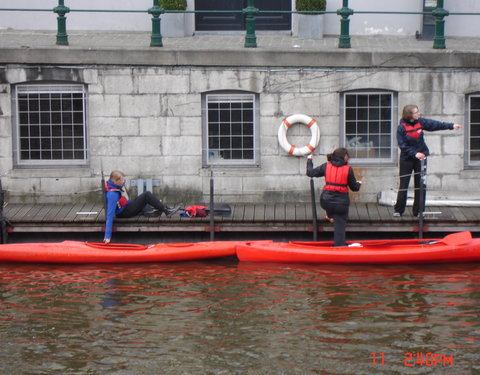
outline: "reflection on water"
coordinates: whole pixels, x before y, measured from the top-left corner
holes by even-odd
[[[384,266],[297,265],[238,263],[233,260],[158,264],[65,266],[0,264],[0,345],[2,374],[326,374],[480,374],[480,264],[446,265]]]

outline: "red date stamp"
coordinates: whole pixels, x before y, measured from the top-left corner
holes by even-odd
[[[414,353],[412,352],[404,353],[404,360],[403,362],[404,366],[411,367],[419,366],[420,367],[425,366],[432,367],[441,366],[445,367],[454,365],[454,356],[450,355],[440,354],[428,352],[427,353],[419,352]],[[386,361],[384,352],[373,352],[370,353],[373,366],[385,366]]]

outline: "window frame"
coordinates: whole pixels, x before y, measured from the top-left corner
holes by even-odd
[[[354,156],[352,151],[350,157],[350,164],[355,165],[364,165],[369,166],[373,165],[394,166],[397,162],[398,154],[398,150],[396,136],[396,130],[398,125],[395,119],[398,118],[398,93],[392,90],[374,89],[360,89],[341,92],[340,97],[340,146],[346,148],[351,152],[351,147],[349,148],[346,138],[346,95],[382,95],[387,94],[391,96],[390,144],[391,144],[390,153],[390,157],[370,158],[359,158]]]
[[[259,167],[260,163],[260,151],[259,147],[260,143],[260,130],[259,121],[260,117],[259,112],[259,93],[239,90],[217,90],[202,93],[201,101],[202,117],[202,163],[204,168],[213,167]],[[208,109],[209,99],[215,97],[225,97],[225,100],[231,102],[236,96],[243,97],[250,97],[253,105],[252,109],[253,113],[252,119],[253,121],[253,159],[223,159],[219,158],[215,159],[211,159],[209,155],[209,126]]]
[[[87,165],[89,161],[87,112],[88,113],[87,89],[86,85],[82,84],[66,82],[27,82],[12,85],[13,131],[13,162],[15,167],[46,167],[69,166],[83,166]],[[56,94],[81,94],[81,98],[83,109],[82,117],[83,135],[78,137],[83,144],[82,149],[84,157],[80,159],[73,154],[72,159],[35,159],[21,159],[21,154],[23,150],[21,149],[20,118],[21,114],[19,96],[22,94]],[[76,123],[72,119],[72,133],[71,137],[72,147],[71,151],[74,153],[76,149],[74,145],[76,137],[74,127]],[[63,141],[68,138],[63,134],[64,126],[63,118],[59,125],[63,128],[61,137],[62,145],[60,152],[64,153],[67,148],[63,148]],[[39,144],[46,140],[52,141],[53,135],[44,138],[39,136]],[[55,113],[51,108],[52,97],[49,97],[49,103],[50,107],[49,114]],[[75,111],[73,108],[69,112],[74,115]],[[55,125],[50,122],[48,126],[52,127]],[[30,146],[28,152],[32,151]],[[59,113],[63,113],[61,108]],[[54,150],[51,145],[50,150]],[[29,109],[28,114],[32,113]],[[41,114],[40,109],[37,113]],[[39,149],[40,154],[42,149]]]
[[[471,116],[471,110],[472,112],[471,103],[471,98],[478,98],[480,101],[480,92],[476,92],[467,95],[466,100],[465,117],[466,121],[465,132],[465,167],[469,169],[480,169],[480,160],[476,161],[471,161],[471,142],[472,132],[471,125],[472,127]],[[478,125],[480,127],[480,121]]]

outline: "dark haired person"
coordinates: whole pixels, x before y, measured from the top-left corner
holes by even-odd
[[[327,162],[315,168],[313,167],[312,154],[307,157],[307,176],[312,177],[325,177],[325,184],[320,197],[320,205],[326,212],[328,221],[333,222],[334,228],[334,246],[346,246],[345,239],[345,228],[348,217],[350,201],[349,196],[349,188],[353,191],[358,191],[361,185],[361,181],[357,181],[352,168],[348,163],[349,157],[347,149],[343,148],[337,148],[332,153],[327,155]]]
[[[429,150],[425,142],[424,135],[424,130],[429,131],[434,131],[452,129],[458,130],[462,128],[461,124],[446,123],[421,117],[422,116],[417,105],[406,105],[403,109],[402,116],[400,123],[397,129],[397,139],[400,150],[399,171],[400,180],[398,193],[396,203],[394,207],[394,216],[398,217],[403,215],[406,207],[408,187],[410,182],[411,173],[414,172],[414,192],[413,215],[418,216],[420,208],[419,195],[420,191],[421,169],[421,160],[426,158],[429,154]],[[422,208],[424,209],[426,193],[423,196]]]

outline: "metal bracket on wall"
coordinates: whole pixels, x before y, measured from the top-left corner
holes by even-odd
[[[153,192],[153,187],[155,186],[156,187],[160,186],[160,180],[146,179],[134,179],[136,180],[131,180],[130,185],[130,186],[134,186],[137,187],[137,194],[139,195],[146,191],[147,191]]]

